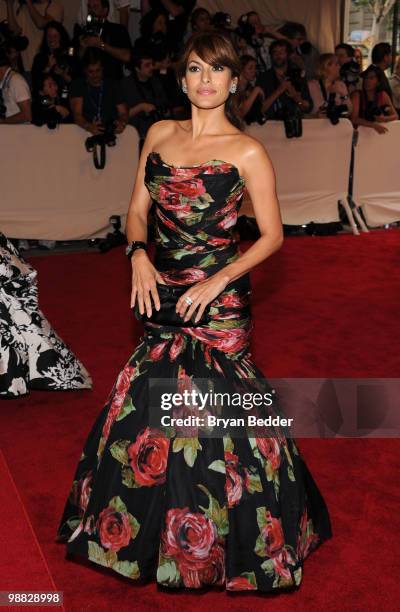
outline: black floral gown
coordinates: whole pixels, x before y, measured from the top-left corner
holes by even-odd
[[[231,591],[249,590],[272,591],[300,585],[302,578],[303,561],[318,545],[332,535],[327,507],[292,437],[235,437],[227,433],[219,438],[170,436],[149,425],[148,402],[148,378],[176,379],[178,386],[193,378],[223,377],[229,380],[264,377],[253,362],[249,348],[251,326],[249,274],[245,275],[229,284],[211,304],[211,321],[198,327],[171,326],[146,322],[143,337],[120,374],[86,441],[57,534],[57,541],[67,542],[67,551],[84,557],[134,580],[151,579],[164,586],[198,588],[208,585],[221,586]],[[167,284],[189,286],[213,274],[240,256],[233,232],[246,183],[234,165],[218,160],[190,167],[179,167],[168,164],[154,151],[147,157],[145,182],[156,208],[156,266]]]

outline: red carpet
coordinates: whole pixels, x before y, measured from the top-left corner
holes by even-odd
[[[104,403],[120,368],[131,354],[141,333],[129,311],[129,267],[121,249],[102,256],[96,253],[52,256],[30,260],[39,272],[40,306],[55,328],[91,372],[95,385],[93,391],[63,393],[37,392],[19,400],[2,401],[0,408],[0,445],[44,556],[38,555],[18,498],[3,469],[1,484],[0,522],[12,547],[1,577],[1,588],[33,588],[27,577],[27,564],[36,589],[50,588],[45,560],[57,589],[64,592],[66,611],[97,610],[148,610],[156,606],[163,610],[210,610],[210,605],[235,612],[277,605],[280,610],[362,610],[380,607],[386,611],[398,609],[399,587],[395,567],[396,545],[400,533],[398,471],[400,442],[396,440],[363,439],[341,440],[301,440],[299,446],[327,502],[331,514],[334,537],[305,561],[303,582],[298,592],[275,595],[235,594],[214,591],[198,594],[159,591],[154,584],[142,587],[99,567],[65,560],[64,547],[53,540],[79,455],[91,424]],[[400,365],[398,319],[399,274],[399,231],[393,230],[359,236],[288,238],[280,251],[252,272],[254,317],[253,358],[269,378],[282,376],[319,377],[397,377]]]

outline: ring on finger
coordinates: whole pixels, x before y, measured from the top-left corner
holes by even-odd
[[[193,304],[193,300],[188,296],[187,295],[184,299],[185,301],[189,306]]]

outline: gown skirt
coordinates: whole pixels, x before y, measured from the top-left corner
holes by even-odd
[[[21,257],[17,249],[7,237],[0,232],[0,398],[12,399],[29,394],[31,390],[43,390],[56,391],[92,389],[92,381],[88,371],[54,329],[40,308],[37,278],[37,271]]]
[[[234,436],[227,430],[218,437],[206,435],[176,435],[154,425],[150,413],[149,379],[168,379],[176,382],[176,389],[189,388],[193,379],[221,379],[230,383],[265,378],[253,361],[249,346],[253,327],[250,301],[251,291],[249,273],[231,282],[211,303],[207,321],[195,326],[145,321],[143,336],[116,381],[85,442],[56,536],[57,541],[64,542],[68,553],[81,556],[135,581],[153,580],[164,587],[197,589],[208,586],[218,586],[230,591],[258,590],[268,592],[300,586],[304,559],[332,534],[330,518],[326,504],[292,437],[279,434]],[[212,275],[241,256],[233,232],[242,200],[245,182],[235,165],[217,159],[195,166],[179,167],[166,163],[157,152],[151,152],[146,161],[145,183],[155,206],[155,266],[167,285],[186,288]],[[265,407],[263,416],[270,414]]]

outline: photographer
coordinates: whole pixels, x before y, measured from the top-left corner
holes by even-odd
[[[74,80],[71,85],[70,92],[70,104],[75,123],[93,135],[99,135],[104,133],[111,125],[116,134],[122,133],[126,126],[128,118],[127,109],[122,96],[120,82],[105,78],[101,57],[96,49],[89,49],[83,59],[83,66],[85,77]]]
[[[129,20],[130,0],[110,0],[110,7],[109,12],[107,18],[109,22],[116,23],[121,25],[128,29],[129,24]],[[88,0],[80,0],[80,4],[78,16],[78,20],[77,20],[80,25],[84,26],[87,20],[88,12]]]
[[[363,81],[361,90],[353,92],[351,96],[353,107],[351,118],[354,127],[356,128],[360,125],[374,129],[378,134],[385,134],[388,130],[384,123],[391,121],[398,120],[399,117],[385,88],[384,72],[375,65],[370,65],[361,75]]]
[[[58,84],[50,74],[41,76],[37,84],[38,90],[33,94],[32,111],[32,123],[40,127],[46,124],[49,129],[55,129],[60,123],[72,123],[72,117],[68,104],[68,100],[60,97]]]
[[[306,80],[300,70],[289,63],[289,57],[292,53],[292,49],[289,43],[284,40],[277,40],[272,43],[270,49],[272,68],[260,76],[260,83],[265,93],[264,111],[269,119],[283,120],[288,114],[293,113],[298,109],[303,113],[307,113],[312,110],[313,105]]]
[[[62,3],[58,0],[6,0],[8,12],[8,20],[10,27],[15,34],[21,34],[27,37],[29,41],[27,48],[22,52],[22,56],[24,67],[27,72],[31,71],[34,58],[38,51],[42,40],[43,30],[49,21],[63,22],[64,12]]]
[[[340,66],[345,64],[354,59],[355,52],[353,47],[349,44],[345,43],[341,43],[335,46],[335,54],[337,57]]]
[[[321,118],[326,117],[334,119],[338,118],[342,115],[351,113],[352,106],[349,94],[346,86],[344,82],[340,80],[340,68],[339,61],[336,55],[331,53],[327,53],[320,56],[317,72],[317,79],[309,81],[308,86],[313,102],[313,112],[310,116]]]
[[[159,78],[153,74],[154,69],[153,60],[150,53],[143,52],[135,56],[133,63],[134,70],[131,76],[125,78],[123,82],[123,93],[128,107],[129,117],[129,122],[138,130],[140,138],[144,138],[150,126],[161,119],[169,118],[171,114],[168,100],[161,82]]]
[[[89,20],[85,26],[76,25],[74,37],[75,46],[79,48],[79,56],[83,57],[87,49],[93,48],[98,49],[101,54],[105,77],[117,80],[123,79],[123,66],[131,60],[131,44],[129,35],[125,27],[115,23],[111,23],[107,18],[110,6],[109,0],[88,0],[88,4]]]
[[[0,123],[5,124],[18,124],[30,122],[32,117],[31,112],[31,94],[28,84],[22,75],[12,70],[8,57],[4,49],[0,49]]]
[[[316,71],[319,55],[319,51],[307,40],[307,31],[303,24],[295,22],[287,22],[277,30],[289,43],[292,51],[289,57],[289,63],[294,67],[301,71],[306,81],[315,78]]]
[[[71,53],[72,49],[69,37],[67,32],[63,26],[57,22],[49,22],[44,29],[43,40],[39,53],[35,57],[32,68],[32,81],[33,89],[37,89],[37,84],[43,75],[52,75],[62,89],[68,90],[70,84],[76,71],[76,63]]]
[[[178,55],[180,51],[188,25],[189,17],[196,4],[196,0],[142,0],[141,3],[142,18],[151,10],[158,12],[165,12],[167,19],[167,34],[172,46],[172,51],[174,55]]]
[[[255,56],[257,61],[257,74],[265,72],[271,68],[271,60],[269,46],[270,48],[271,38],[276,39],[285,39],[285,37],[278,32],[262,23],[258,13],[253,10],[240,16],[238,20],[238,26],[235,31],[237,35],[241,35],[246,41],[248,45],[252,48],[253,52],[248,54]]]

